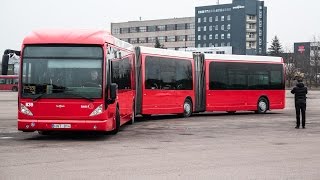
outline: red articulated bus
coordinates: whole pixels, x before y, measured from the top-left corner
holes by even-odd
[[[57,31],[48,30],[34,32],[25,38],[23,42],[21,54],[21,63],[19,96],[18,109],[18,129],[22,131],[29,132],[38,131],[42,134],[47,134],[52,131],[100,131],[104,132],[111,131],[111,133],[116,134],[122,124],[134,119],[132,111],[135,91],[134,84],[134,73],[133,69],[134,57],[133,47],[129,44],[115,38],[108,33],[103,31],[89,31],[85,30],[71,31]]]
[[[4,90],[17,91],[18,89],[18,75],[0,75],[0,90]]]
[[[136,115],[146,116],[164,114],[177,114],[183,117],[189,117],[192,113],[216,111],[225,111],[232,113],[239,111],[254,111],[258,113],[264,113],[272,109],[283,109],[285,105],[284,72],[284,65],[281,58],[275,57],[228,55],[211,55],[154,48],[142,47],[135,47],[112,36],[108,33],[103,31],[39,31],[31,34],[24,39],[21,54],[19,97],[18,130],[29,132],[38,131],[43,134],[53,131],[96,131],[109,132],[116,134],[119,130],[120,126],[128,122],[133,123]]]

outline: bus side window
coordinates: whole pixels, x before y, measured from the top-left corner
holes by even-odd
[[[0,84],[5,84],[5,79],[0,79]]]

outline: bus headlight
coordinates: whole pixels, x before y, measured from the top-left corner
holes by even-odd
[[[103,111],[103,105],[102,104],[98,106],[90,115],[91,116],[95,116],[101,114]]]
[[[32,112],[25,106],[22,104],[20,104],[20,111],[24,114],[31,116],[33,116]]]

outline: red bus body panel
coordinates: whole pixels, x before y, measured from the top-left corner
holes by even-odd
[[[154,114],[180,114],[184,112],[183,105],[187,97],[191,98],[192,102],[194,102],[194,90],[172,90],[150,89],[146,89],[145,83],[146,81],[145,74],[146,70],[145,63],[145,58],[148,56],[167,57],[171,58],[182,59],[181,57],[170,56],[170,55],[153,54],[143,53],[142,51],[142,83],[142,114],[147,114],[145,115]],[[183,60],[188,60],[192,62],[193,59],[183,58]],[[194,65],[195,64],[191,63],[192,67],[192,73],[194,70]]]
[[[256,111],[258,108],[257,104],[260,97],[264,96],[268,98],[269,102],[269,109],[285,109],[285,89],[279,90],[209,90],[209,64],[212,62],[227,62],[218,58],[216,59],[206,59],[206,107],[206,111]],[[274,62],[261,61],[263,62],[257,61],[240,61],[236,59],[228,62],[254,63],[267,63],[271,64]],[[276,64],[283,64],[283,62],[280,62]],[[259,59],[259,56],[255,57]],[[241,56],[244,57],[246,56]]]

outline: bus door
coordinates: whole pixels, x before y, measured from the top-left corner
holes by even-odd
[[[145,56],[145,79],[143,95],[143,114],[157,114],[172,113],[177,105],[175,85],[174,81],[175,77],[174,61],[167,58],[152,56]]]

